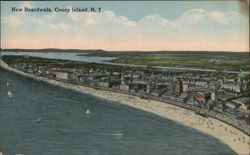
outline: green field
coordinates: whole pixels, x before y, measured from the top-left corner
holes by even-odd
[[[115,52],[105,52],[101,53],[97,53],[91,54],[89,56],[111,57],[115,57],[118,58],[110,62],[129,64],[141,65],[152,66],[177,67],[203,68],[206,69],[228,69],[237,70],[241,69],[247,71],[249,71],[250,66],[249,64],[250,60],[249,57],[249,53],[232,53],[228,52],[228,53],[224,52],[224,53],[220,52],[216,53],[215,52],[211,53],[208,52],[204,53],[180,53],[172,54],[174,53],[167,54],[169,53],[143,53],[143,54],[138,52],[136,53],[131,53],[121,52],[123,53]]]
[[[42,66],[55,67],[62,68],[66,68],[70,69],[70,68],[74,69],[77,68],[81,68],[85,67],[87,68],[102,69],[106,69],[112,71],[118,71],[127,70],[136,71],[138,70],[151,72],[155,72],[159,71],[157,69],[145,68],[136,67],[124,66],[120,66],[105,64],[89,63],[85,62],[81,62],[66,60],[52,59],[36,57],[28,56],[19,56],[9,55],[0,56],[2,57],[0,58],[6,63],[10,65],[13,64],[20,64],[24,63],[29,64],[34,64]]]

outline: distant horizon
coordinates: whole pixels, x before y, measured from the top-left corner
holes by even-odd
[[[250,51],[214,51],[198,50],[112,50],[96,49],[80,49],[74,48],[76,49],[66,48],[1,48],[1,51],[12,50],[60,50],[64,51],[66,50],[85,51],[95,51],[112,52],[139,52],[152,53],[156,52],[154,53],[161,52],[209,52],[214,53],[218,52],[223,53],[249,53]]]

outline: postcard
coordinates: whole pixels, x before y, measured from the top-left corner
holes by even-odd
[[[195,155],[232,155],[236,154],[245,155],[250,153],[250,86],[249,27],[249,0],[236,1],[214,1],[209,1],[1,1],[0,99],[0,155],[182,155],[186,154]]]

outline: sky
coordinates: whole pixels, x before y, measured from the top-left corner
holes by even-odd
[[[99,49],[115,51],[156,51],[160,50],[175,51],[233,51],[237,52],[242,51],[249,51],[249,16],[248,3],[237,1],[227,1],[222,1],[144,1],[94,1],[90,2],[76,1],[49,1],[45,2],[39,1],[15,1],[9,2],[5,1],[1,1],[1,48],[33,48],[37,49],[42,48],[86,49]],[[67,13],[54,11],[55,7],[62,8],[69,8],[76,7],[80,8],[101,7],[103,11],[99,13],[87,12],[89,13],[78,12],[80,13],[72,12]],[[53,13],[35,12],[11,12],[12,7],[22,8],[26,7],[31,8],[44,8],[48,7],[52,9]]]

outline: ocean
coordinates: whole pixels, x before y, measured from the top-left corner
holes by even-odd
[[[107,100],[55,86],[10,72],[0,68],[0,152],[11,155],[20,153],[24,155],[230,155],[236,153],[222,142],[208,135],[170,120],[164,119],[155,115]]]

